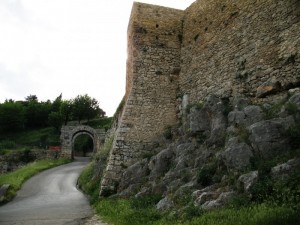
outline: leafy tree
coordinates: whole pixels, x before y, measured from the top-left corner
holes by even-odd
[[[30,102],[34,102],[32,101],[38,102],[38,99],[36,95],[30,95],[25,98],[25,100],[29,103]]]
[[[0,126],[2,131],[16,131],[24,127],[25,119],[25,111],[24,107],[21,103],[10,100],[11,101],[5,101],[5,103],[1,104],[0,105]]]
[[[96,99],[92,98],[86,94],[84,95],[79,95],[74,99],[73,106],[73,114],[74,118],[78,120],[78,121],[80,124],[83,119],[91,120],[90,119],[98,117],[104,117],[105,113],[102,109],[100,109],[98,101]]]
[[[48,121],[49,125],[53,127],[58,130],[61,128],[63,120],[62,116],[60,112],[51,112],[48,117]]]
[[[62,120],[65,126],[66,124],[67,126],[67,123],[71,118],[73,106],[73,100],[63,100],[61,103],[60,108],[60,112]]]
[[[52,107],[51,111],[54,112],[58,112],[60,111],[60,107],[62,103],[62,94],[60,94],[54,101],[53,100]]]

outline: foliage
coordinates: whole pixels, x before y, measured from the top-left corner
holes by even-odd
[[[99,104],[97,100],[88,96],[87,94],[83,95],[79,95],[74,99],[73,104],[73,117],[77,119],[79,123],[84,119],[88,119],[89,120],[93,118],[100,117],[100,118],[104,116],[106,114],[105,113],[99,106]]]
[[[11,186],[8,191],[7,195],[2,203],[9,201],[16,195],[16,191],[20,189],[22,184],[31,177],[40,172],[44,170],[64,164],[69,163],[70,161],[66,159],[59,159],[57,160],[43,160],[31,163],[13,172],[2,175],[0,175],[0,186],[4,184],[10,184]]]
[[[236,208],[230,208],[221,209],[209,212],[202,211],[191,205],[184,209],[180,215],[172,213],[169,215],[161,213],[155,210],[154,206],[157,202],[158,198],[155,196],[151,196],[146,198],[135,198],[125,199],[117,198],[101,199],[94,204],[96,211],[106,222],[118,225],[141,225],[139,224],[152,225],[234,225],[279,225],[283,224],[290,225],[296,225],[300,223],[299,214],[300,210],[285,206],[278,206],[270,204],[255,204],[244,207]]]
[[[0,132],[5,132],[9,131],[10,132],[19,130],[23,128],[25,123],[25,110],[22,104],[17,102],[9,101],[4,102],[6,103],[0,104]]]
[[[107,130],[111,128],[113,121],[113,117],[106,117],[98,119],[97,119],[85,122],[86,123],[82,123],[96,129],[103,129]]]
[[[203,186],[207,186],[211,184],[212,184],[214,175],[215,175],[217,168],[215,163],[208,163],[210,164],[206,164],[198,171],[197,176],[197,182]]]
[[[157,196],[149,196],[151,197],[141,198],[121,199],[113,198],[105,199],[101,199],[94,205],[96,212],[100,214],[103,219],[110,223],[117,225],[131,225],[150,224],[154,224],[162,218],[161,214],[155,210],[154,206],[158,200]]]
[[[84,119],[89,120],[95,118],[100,118],[104,117],[105,113],[99,106],[99,104],[97,100],[87,95],[78,95],[75,99],[67,100],[62,100],[62,93],[52,103],[50,100],[38,102],[38,97],[35,95],[30,95],[25,98],[25,101],[6,100],[4,103],[0,103],[0,133],[11,132],[16,132],[25,129],[43,128],[50,125],[54,127],[58,130],[60,130],[62,124],[66,125],[69,120],[76,118],[79,122]]]
[[[59,137],[60,135],[58,131],[51,127],[48,127],[44,128],[27,130],[23,130],[19,132],[9,133],[11,134],[4,134],[0,136],[6,141],[13,141],[15,144],[16,142],[15,147],[30,146],[37,146],[45,148],[50,145],[59,145],[60,141]]]
[[[61,114],[58,112],[51,112],[48,117],[48,121],[49,125],[53,127],[58,130],[60,130],[60,129],[62,125],[62,119],[63,119]]]
[[[89,195],[89,199],[91,203],[92,204],[96,202],[97,202],[99,196],[100,186],[100,178],[98,177],[94,177],[94,168],[95,164],[96,163],[92,162],[85,167],[85,168],[80,175],[78,181],[79,188]]]

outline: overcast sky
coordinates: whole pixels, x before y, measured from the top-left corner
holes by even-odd
[[[6,0],[0,0],[0,101],[4,103],[5,99],[22,100],[30,94],[36,95],[40,101],[53,100],[62,93],[64,99],[74,98],[78,95],[87,94],[100,102],[100,107],[110,116],[114,113],[125,92],[126,65],[127,51],[127,27],[133,1],[128,0]],[[189,6],[195,0],[141,0],[141,2],[183,9]]]

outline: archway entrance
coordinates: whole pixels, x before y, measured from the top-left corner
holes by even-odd
[[[75,155],[80,154],[84,155],[83,148],[82,151],[79,149],[84,147],[80,145],[84,145],[88,148],[84,150],[89,155],[90,153],[90,156],[93,152],[97,152],[98,148],[99,150],[101,145],[104,142],[106,133],[104,129],[94,129],[91,127],[84,125],[81,125],[77,126],[63,126],[61,130],[61,137],[60,135],[61,143],[61,156],[64,157],[71,158],[73,159]],[[82,141],[87,143],[81,143]],[[79,150],[78,152],[75,150]],[[79,137],[82,136],[83,134],[83,137]]]
[[[79,134],[78,136],[74,138],[72,149],[73,155],[75,157],[91,157],[94,151],[94,141],[92,137],[91,137],[87,134]]]

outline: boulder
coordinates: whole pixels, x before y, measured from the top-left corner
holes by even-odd
[[[292,95],[288,101],[289,102],[297,105],[299,110],[300,106],[300,93],[297,93],[293,95],[293,97]]]
[[[289,140],[286,134],[287,130],[295,125],[295,122],[292,116],[284,118],[278,118],[270,120],[262,121],[254,124],[249,127],[249,132],[250,134],[249,139],[255,151],[257,151],[262,157],[266,159],[271,158],[276,154],[283,153],[289,150],[290,148],[289,144]]]
[[[166,197],[162,199],[156,204],[156,209],[160,211],[165,211],[170,209],[174,207],[174,202],[167,197]]]
[[[199,206],[205,203],[206,202],[213,200],[215,193],[213,192],[203,192],[194,202],[195,207],[196,206]]]
[[[211,210],[222,207],[223,206],[229,202],[234,196],[236,193],[232,191],[228,192],[225,192],[221,193],[217,199],[215,200],[208,201],[201,205],[201,208],[205,210]]]
[[[258,98],[262,98],[272,94],[274,94],[281,90],[281,83],[273,77],[273,78],[270,79],[257,88],[256,93],[256,97]]]
[[[174,153],[172,148],[168,148],[164,150],[163,150],[155,156],[151,158],[151,159],[148,165],[150,170],[151,170],[150,175],[150,179],[154,179],[161,176],[166,173],[169,169],[171,164]]]
[[[257,183],[258,179],[258,171],[252,171],[246,174],[241,175],[238,179],[238,185],[242,187],[245,192],[249,192],[249,191],[253,186],[254,185]]]
[[[126,169],[122,176],[122,178],[119,186],[119,190],[123,190],[134,184],[140,184],[144,182],[145,182],[145,178],[149,175],[149,171],[147,159],[145,159],[143,160],[138,162],[132,165]]]
[[[288,161],[287,162],[276,166],[271,169],[271,174],[272,178],[277,179],[281,179],[287,177],[290,173],[295,172],[299,170],[300,170],[300,158],[295,158],[297,159],[292,159]]]
[[[251,105],[250,106],[246,106],[242,111],[236,110],[233,111],[228,114],[228,121],[230,125],[236,126],[240,126],[247,127],[251,125],[264,119],[264,115],[263,111],[259,106]]]
[[[250,146],[243,142],[239,143],[237,139],[239,138],[231,138],[228,142],[228,143],[224,152],[222,153],[221,154],[221,158],[226,166],[230,169],[234,169],[241,170],[249,166],[250,164],[250,160],[253,156],[252,150]]]
[[[199,132],[204,132],[210,130],[210,122],[209,115],[207,111],[208,110],[197,108],[196,106],[191,108],[189,116],[189,128],[191,133],[194,134],[198,133]]]

